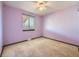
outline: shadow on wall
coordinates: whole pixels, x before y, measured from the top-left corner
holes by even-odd
[[[2,2],[0,2],[0,53],[1,55],[2,47]]]

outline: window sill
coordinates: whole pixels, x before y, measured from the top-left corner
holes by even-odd
[[[35,31],[35,29],[30,29],[28,30],[22,30],[25,31]]]

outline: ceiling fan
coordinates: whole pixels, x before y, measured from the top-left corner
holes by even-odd
[[[48,7],[47,3],[49,2],[47,1],[35,1],[36,9],[40,11],[45,11]]]

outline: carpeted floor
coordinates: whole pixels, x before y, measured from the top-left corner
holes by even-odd
[[[12,45],[4,47],[3,54],[2,52],[2,57],[54,57],[52,56],[57,57],[55,56],[59,57],[59,56],[63,57],[61,56],[66,57],[74,57],[79,56],[79,52],[77,47],[70,45],[59,42],[44,38],[38,38],[33,40],[22,42],[23,43],[19,43]]]

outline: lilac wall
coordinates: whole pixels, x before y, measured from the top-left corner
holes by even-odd
[[[58,40],[70,43],[77,45],[79,45],[79,26],[78,28],[79,24],[79,12],[76,10],[78,10],[77,6],[72,6],[74,7],[71,7],[67,9],[60,11],[50,15],[46,16],[44,20],[44,34],[43,32],[44,36]]]
[[[1,55],[2,47],[2,2],[0,2],[0,53]]]
[[[3,15],[4,21],[4,38],[3,36],[4,41],[4,45],[14,43],[16,42],[25,40],[30,39],[36,37],[42,36],[42,20],[41,16],[35,15],[28,12],[26,12],[22,10],[14,8],[8,6],[4,6],[3,12],[4,10],[4,17]],[[22,29],[23,31],[22,24],[23,24],[22,21],[22,13],[26,13],[24,14],[35,16],[35,31],[24,31],[23,33]]]
[[[46,15],[43,22],[43,18],[43,17],[29,13],[30,12],[25,12],[25,11],[14,8],[8,6],[4,6],[3,10],[4,12],[4,17],[3,15],[4,21],[3,19],[4,25],[3,23],[4,28],[3,26],[4,34],[3,32],[4,36],[3,38],[4,40],[4,45],[14,43],[16,42],[25,40],[30,39],[36,37],[42,36],[43,35],[47,37],[62,41],[74,44],[79,45],[79,26],[78,28],[79,22],[78,24],[79,20],[79,12],[77,11],[77,7],[75,6],[72,7],[58,12],[47,16]],[[23,32],[22,29],[22,13],[26,13],[26,14],[35,16],[36,23],[34,24],[36,24],[36,28],[35,31],[29,31]],[[44,22],[44,27],[43,29],[43,24]]]

